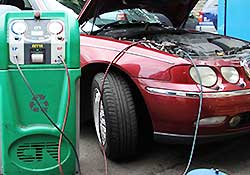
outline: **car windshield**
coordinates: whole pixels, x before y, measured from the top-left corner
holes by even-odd
[[[154,23],[159,22],[157,19],[157,17],[143,9],[142,9],[136,8],[138,9],[127,9],[104,13],[96,18],[99,18],[99,25],[105,25],[109,23],[112,23],[118,20],[126,20],[130,22],[143,22]],[[85,1],[79,0],[56,0],[65,6],[71,9],[77,14],[79,14],[82,8],[85,3]]]
[[[146,23],[153,24],[163,24],[166,26],[172,26],[172,24],[168,18],[164,15],[159,13],[151,13],[144,9],[136,8],[132,9],[125,9],[108,12],[95,17],[86,22],[81,26],[82,32],[89,33],[91,33],[91,31],[97,31],[101,29],[106,27],[106,26],[111,28],[118,25],[123,24],[134,24],[143,23],[148,24]],[[68,8],[73,10],[77,16],[79,14],[86,1],[80,0],[56,0],[60,3]],[[189,19],[186,24],[185,28],[195,28],[192,26],[195,26],[197,22],[195,18],[189,18]]]
[[[103,14],[96,17],[95,21],[94,18],[90,19],[89,22],[99,27],[101,27],[108,24],[113,23],[117,21],[123,21],[129,23],[160,23],[160,22],[155,14],[150,13],[144,9],[135,8],[137,9],[126,9],[109,12]],[[56,0],[65,6],[71,9],[77,14],[79,14],[82,8],[85,3],[85,1],[79,0]]]
[[[111,24],[118,23],[120,22],[121,24],[123,23],[127,24],[128,23],[160,23],[160,22],[156,16],[143,9],[135,8],[137,9],[126,9],[109,12],[103,14],[96,17],[96,19],[92,18],[89,22],[94,23],[99,27],[100,27]]]
[[[81,0],[56,0],[65,6],[71,9],[77,14],[79,14],[81,10],[85,3],[85,1]]]

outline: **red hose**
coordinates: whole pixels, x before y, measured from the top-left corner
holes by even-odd
[[[141,43],[142,42],[137,42],[128,46],[119,52],[109,64],[104,74],[104,75],[101,87],[101,95],[99,103],[99,110],[100,108],[103,95],[104,87],[104,83],[107,77],[109,71],[112,65],[116,62],[120,60],[126,51],[135,46]],[[71,93],[70,77],[68,69],[64,59],[60,58],[63,63],[64,66],[66,71],[68,83],[68,96],[67,100],[66,111],[64,117],[63,125],[61,130],[64,132],[67,121],[69,110],[71,96],[70,91]],[[64,175],[63,169],[61,163],[61,148],[63,135],[61,133],[60,135],[58,147],[58,162],[59,170],[61,175]],[[108,175],[108,170],[107,159],[103,143],[101,146],[101,148],[103,153],[105,168],[105,175]],[[99,118],[100,121],[100,112],[98,112]],[[100,137],[101,139],[101,136]]]
[[[70,103],[71,97],[71,92],[70,77],[68,68],[63,58],[60,58],[63,63],[63,65],[64,65],[67,77],[68,85],[68,93],[66,109],[64,117],[63,125],[61,130],[62,130],[63,133],[64,131],[66,126],[69,110]],[[60,136],[58,146],[58,162],[59,170],[61,175],[64,175],[63,169],[61,163],[61,148],[63,135],[61,133]]]
[[[104,74],[102,82],[100,92],[101,90],[100,94],[101,93],[99,104],[99,110],[98,114],[99,122],[100,124],[100,115],[101,103],[103,96],[104,87],[104,83],[107,77],[109,71],[111,67],[114,63],[115,62],[119,61],[122,57],[126,51],[127,51],[131,48],[141,43],[141,41],[137,42],[131,44],[119,52],[109,64]],[[106,155],[104,147],[102,140],[101,133],[100,134],[100,130],[99,128],[99,133],[96,134],[99,134],[101,141],[101,147],[104,159],[105,171],[105,175],[108,175],[108,168]]]

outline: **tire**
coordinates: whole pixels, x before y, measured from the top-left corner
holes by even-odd
[[[138,128],[136,112],[135,105],[132,95],[131,90],[126,80],[120,75],[114,72],[110,72],[107,77],[104,84],[103,96],[101,104],[100,117],[100,121],[98,114],[99,105],[102,82],[105,73],[99,73],[94,76],[92,83],[91,96],[92,94],[92,108],[95,122],[95,126],[98,137],[99,143],[104,145],[106,156],[110,159],[115,161],[128,159],[132,157],[136,154],[137,150],[138,142]]]

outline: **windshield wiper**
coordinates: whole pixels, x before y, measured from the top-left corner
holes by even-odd
[[[117,21],[103,25],[100,29],[97,30],[92,32],[94,34],[96,34],[110,27],[111,27],[122,24],[130,24],[130,22],[128,21],[123,20],[119,20]]]
[[[135,24],[143,25],[141,24],[145,25],[149,25],[154,23],[150,23],[145,21],[131,21],[123,20],[119,20],[111,23],[106,24],[99,29],[93,32],[93,34],[96,34],[106,29],[111,28],[115,26],[130,24],[131,25],[137,25]],[[157,24],[156,22],[155,24]]]

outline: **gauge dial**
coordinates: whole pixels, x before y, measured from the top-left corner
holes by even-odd
[[[54,21],[48,24],[48,31],[52,34],[60,34],[63,30],[63,26],[60,22],[56,21]]]
[[[26,24],[23,22],[14,22],[11,27],[12,32],[17,35],[21,35],[25,33],[27,28]]]

